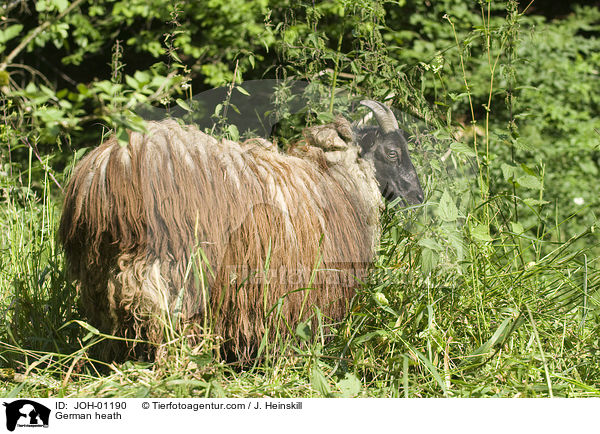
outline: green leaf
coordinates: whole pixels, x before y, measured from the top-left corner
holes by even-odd
[[[388,306],[389,304],[389,302],[387,298],[384,294],[380,292],[376,292],[373,296],[373,298],[378,305],[384,306]]]
[[[523,200],[527,205],[532,207],[542,205],[550,203],[547,201],[530,198],[527,198]]]
[[[20,34],[21,30],[23,29],[23,25],[19,24],[15,24],[10,26],[3,30],[0,30],[0,43],[5,43],[11,39],[12,39]]]
[[[480,241],[489,242],[493,241],[493,239],[490,235],[489,233],[489,229],[488,225],[480,224],[470,229],[471,234],[473,238]]]
[[[433,270],[436,266],[439,260],[439,252],[426,248],[422,251],[421,257],[422,271],[426,274]]]
[[[312,336],[312,333],[309,322],[301,322],[297,325],[296,330],[296,335],[300,337],[303,341],[308,342],[309,342]]]
[[[538,178],[534,176],[530,175],[524,175],[517,178],[517,183],[521,186],[525,188],[531,189],[538,190],[542,188],[542,184]]]
[[[69,5],[69,1],[67,0],[52,0],[52,2],[54,6],[59,13],[64,11]]]
[[[354,342],[357,345],[367,342],[377,337],[384,336],[385,332],[381,330],[375,330],[377,331],[369,332],[355,339]]]
[[[317,118],[319,122],[324,124],[327,123],[331,122],[334,120],[334,116],[331,113],[327,112],[320,112],[317,114]]]
[[[518,222],[510,222],[511,229],[514,233],[518,234],[522,234],[524,231],[524,229],[522,225]]]
[[[75,152],[73,160],[76,162],[80,160],[85,153],[90,149],[86,147],[76,150]]]
[[[438,242],[431,238],[427,238],[419,240],[418,244],[423,248],[421,256],[421,263],[423,268],[422,272],[426,274],[433,270],[437,264],[439,259],[439,252],[443,250],[443,249]]]
[[[4,71],[0,71],[0,87],[9,85],[10,80],[10,76],[8,72]]]
[[[446,189],[440,199],[439,208],[439,217],[444,221],[449,222],[453,222],[457,220],[458,216],[458,210],[452,198]]]
[[[183,100],[179,98],[177,99],[176,100],[176,104],[188,112],[191,112],[192,110],[190,106]]]
[[[127,147],[129,143],[129,135],[127,129],[122,127],[119,127],[116,134],[118,142],[121,147]]]
[[[81,83],[80,82],[77,86],[77,89],[79,93],[83,95],[87,95],[89,93],[89,89],[88,88],[85,84]]]
[[[418,241],[418,245],[438,252],[442,250],[442,248],[437,241],[431,238],[425,238]]]
[[[47,10],[49,5],[48,5],[47,1],[43,1],[43,0],[41,1],[37,1],[35,4],[35,8],[37,12],[43,12]]]
[[[354,374],[350,373],[346,373],[345,377],[337,383],[339,388],[341,392],[341,396],[347,398],[358,396],[357,395],[361,392],[362,384],[358,378]]]
[[[137,80],[134,78],[128,75],[125,75],[125,81],[131,88],[136,89],[136,90],[140,88],[140,86]]]
[[[250,93],[247,91],[241,86],[236,86],[236,88],[239,92],[243,94],[243,95],[250,96]]]
[[[536,172],[528,166],[527,165],[522,163],[520,166],[525,173],[529,175],[536,176]]]
[[[139,70],[134,73],[134,78],[142,85],[146,85],[150,82],[152,77],[148,71],[141,71]]]
[[[504,180],[509,181],[513,180],[514,179],[517,168],[511,165],[505,163],[501,163],[501,168]]]
[[[180,58],[176,52],[177,51],[171,51],[169,54],[171,57],[181,64],[183,62]]]
[[[318,392],[322,395],[326,397],[330,396],[331,392],[328,382],[326,378],[317,365],[313,365],[310,376],[310,382],[312,387]]]
[[[498,343],[502,342],[507,337],[506,335],[510,330],[509,324],[511,327],[514,321],[512,318],[506,318],[500,325],[489,340],[488,340],[479,347],[465,358],[465,363],[471,364],[473,363],[477,363],[480,359],[482,357],[488,356],[491,349]]]
[[[229,106],[229,108],[236,112],[237,114],[241,114],[240,110],[238,108],[235,104],[230,103]]]
[[[239,140],[239,133],[238,128],[234,125],[232,124],[228,126],[227,131],[228,132],[231,139],[231,140],[235,141]]]
[[[476,154],[472,148],[466,144],[459,142],[453,142],[450,147],[453,152],[464,155],[470,157],[474,157],[477,155]]]
[[[72,321],[88,331],[89,332],[95,335],[101,335],[101,334],[98,329],[92,326],[86,322],[78,320],[76,320]]]

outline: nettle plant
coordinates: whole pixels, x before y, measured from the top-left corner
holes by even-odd
[[[124,142],[127,129],[142,130],[141,120],[135,113],[140,105],[168,108],[177,99],[192,95],[192,75],[201,86],[222,85],[232,78],[235,64],[240,74],[252,70],[265,56],[274,42],[267,19],[269,12],[264,1],[216,3],[201,5],[182,2],[138,1],[128,2],[113,0],[90,1],[38,0],[29,4],[22,2],[10,2],[0,8],[0,48],[6,54],[0,64],[0,86],[2,90],[4,114],[16,113],[15,127],[24,132],[28,139],[17,142],[25,150],[25,154],[19,153],[18,146],[12,146],[13,161],[27,160],[27,149],[34,148],[42,156],[68,144],[77,149],[101,134],[116,130]],[[65,164],[65,156],[57,155],[54,160],[60,165]]]

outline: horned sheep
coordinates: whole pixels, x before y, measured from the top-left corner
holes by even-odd
[[[173,120],[148,123],[146,133],[130,132],[128,146],[121,146],[114,136],[86,155],[76,166],[66,192],[59,233],[71,275],[76,279],[83,312],[93,326],[106,333],[157,343],[164,341],[164,315],[189,325],[211,324],[212,331],[223,339],[223,350],[228,357],[246,361],[255,355],[263,336],[291,327],[308,316],[313,305],[330,321],[339,321],[345,315],[360,273],[371,263],[378,240],[378,222],[383,196],[392,199],[402,197],[408,205],[423,202],[423,193],[404,138],[390,109],[379,102],[369,100],[360,102],[372,110],[379,126],[355,128],[341,116],[334,123],[305,130],[305,140],[284,153],[267,140],[253,139],[241,143],[228,140],[218,140],[192,126],[182,126]],[[136,345],[136,340],[107,346],[105,357],[111,359],[152,354],[151,347]]]

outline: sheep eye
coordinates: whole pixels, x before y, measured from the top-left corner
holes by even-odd
[[[398,155],[397,151],[393,150],[391,150],[387,152],[387,156],[390,160],[394,161],[398,159]]]

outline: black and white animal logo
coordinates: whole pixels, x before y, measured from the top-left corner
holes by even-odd
[[[17,426],[22,427],[48,427],[51,410],[43,405],[31,400],[22,399],[8,403],[4,403],[6,414],[6,426],[9,431],[14,431]]]

